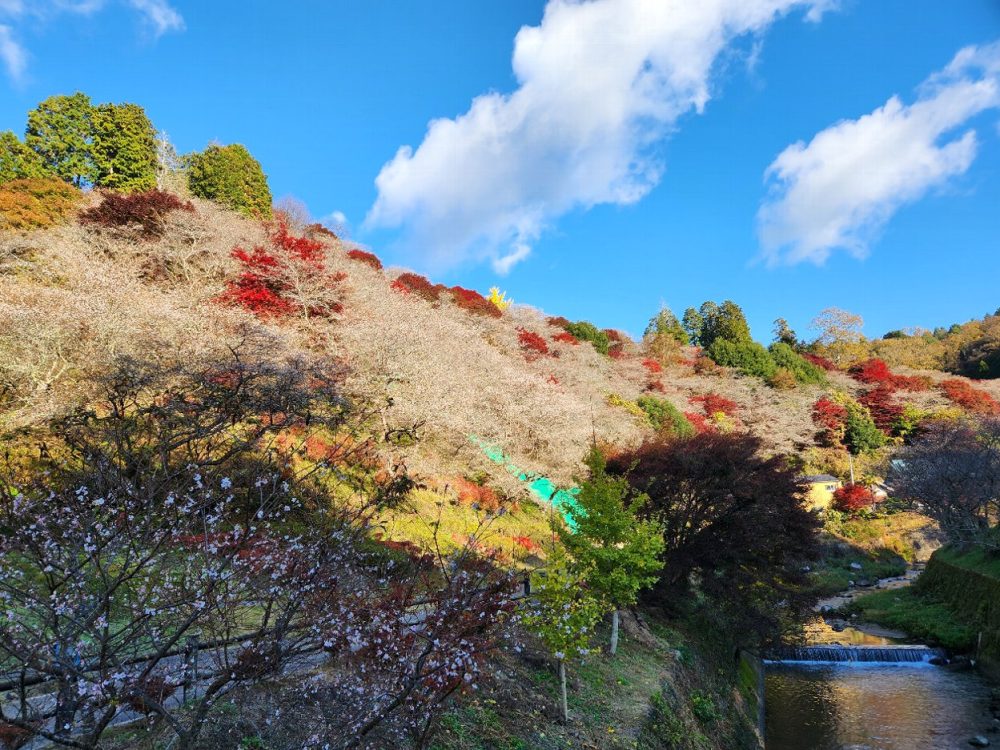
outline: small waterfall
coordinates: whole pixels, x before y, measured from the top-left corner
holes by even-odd
[[[939,651],[919,645],[872,646],[811,645],[807,646],[782,646],[771,652],[769,662],[815,663],[911,664],[923,664],[940,655]]]

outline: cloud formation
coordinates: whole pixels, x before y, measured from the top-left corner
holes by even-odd
[[[711,95],[713,64],[736,37],[762,34],[774,20],[796,8],[805,9],[810,20],[816,20],[834,3],[824,0],[549,0],[540,26],[521,28],[515,39],[512,67],[519,85],[511,94],[487,93],[474,99],[469,110],[456,118],[432,120],[418,149],[403,145],[376,177],[378,196],[365,221],[368,228],[402,228],[407,244],[420,249],[429,265],[448,266],[466,260],[490,259],[497,273],[505,273],[530,254],[533,241],[561,214],[602,204],[628,205],[641,199],[659,182],[665,166],[658,148],[685,112],[702,112]]]
[[[22,80],[27,67],[27,53],[14,37],[12,29],[8,25],[0,24],[0,59],[11,80],[18,83]]]
[[[0,0],[0,60],[10,79],[16,83],[22,82],[27,69],[28,53],[16,33],[18,24],[28,18],[48,22],[62,14],[91,15],[102,10],[109,4],[106,0],[7,0]],[[165,33],[184,30],[184,18],[165,0],[123,0],[124,3],[139,13],[157,38]]]
[[[808,144],[800,141],[787,147],[764,172],[769,192],[758,213],[758,228],[764,259],[769,265],[810,261],[821,265],[833,251],[842,249],[861,259],[886,223],[900,207],[915,201],[967,171],[976,157],[978,142],[974,128],[958,132],[974,116],[1000,106],[1000,41],[989,45],[963,48],[943,70],[932,75],[918,89],[916,100],[909,106],[893,95],[882,107],[857,119],[842,121],[818,133]]]

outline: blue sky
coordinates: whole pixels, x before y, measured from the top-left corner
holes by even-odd
[[[983,315],[1000,307],[1000,45],[1000,3],[995,0],[595,0],[295,1],[279,5],[261,0],[0,0],[0,129],[22,130],[26,112],[47,95],[82,90],[96,100],[139,102],[182,152],[203,148],[210,140],[245,143],[262,162],[276,197],[294,195],[319,218],[344,213],[353,239],[369,246],[389,263],[414,267],[444,282],[484,289],[497,283],[518,301],[638,334],[662,302],[679,312],[706,299],[734,299],[744,307],[756,337],[767,341],[773,318],[783,315],[801,334],[824,307],[838,306],[863,315],[869,336],[912,324],[930,328]]]

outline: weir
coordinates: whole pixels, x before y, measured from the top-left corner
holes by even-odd
[[[848,663],[916,665],[928,663],[932,658],[942,655],[937,650],[921,645],[866,646],[814,645],[807,646],[784,646],[774,649],[766,661],[770,663],[813,663],[844,664]]]

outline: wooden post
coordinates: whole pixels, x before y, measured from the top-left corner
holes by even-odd
[[[559,660],[559,672],[561,695],[561,710],[564,723],[568,723],[568,711],[567,688],[567,683],[565,665],[565,660]]]

